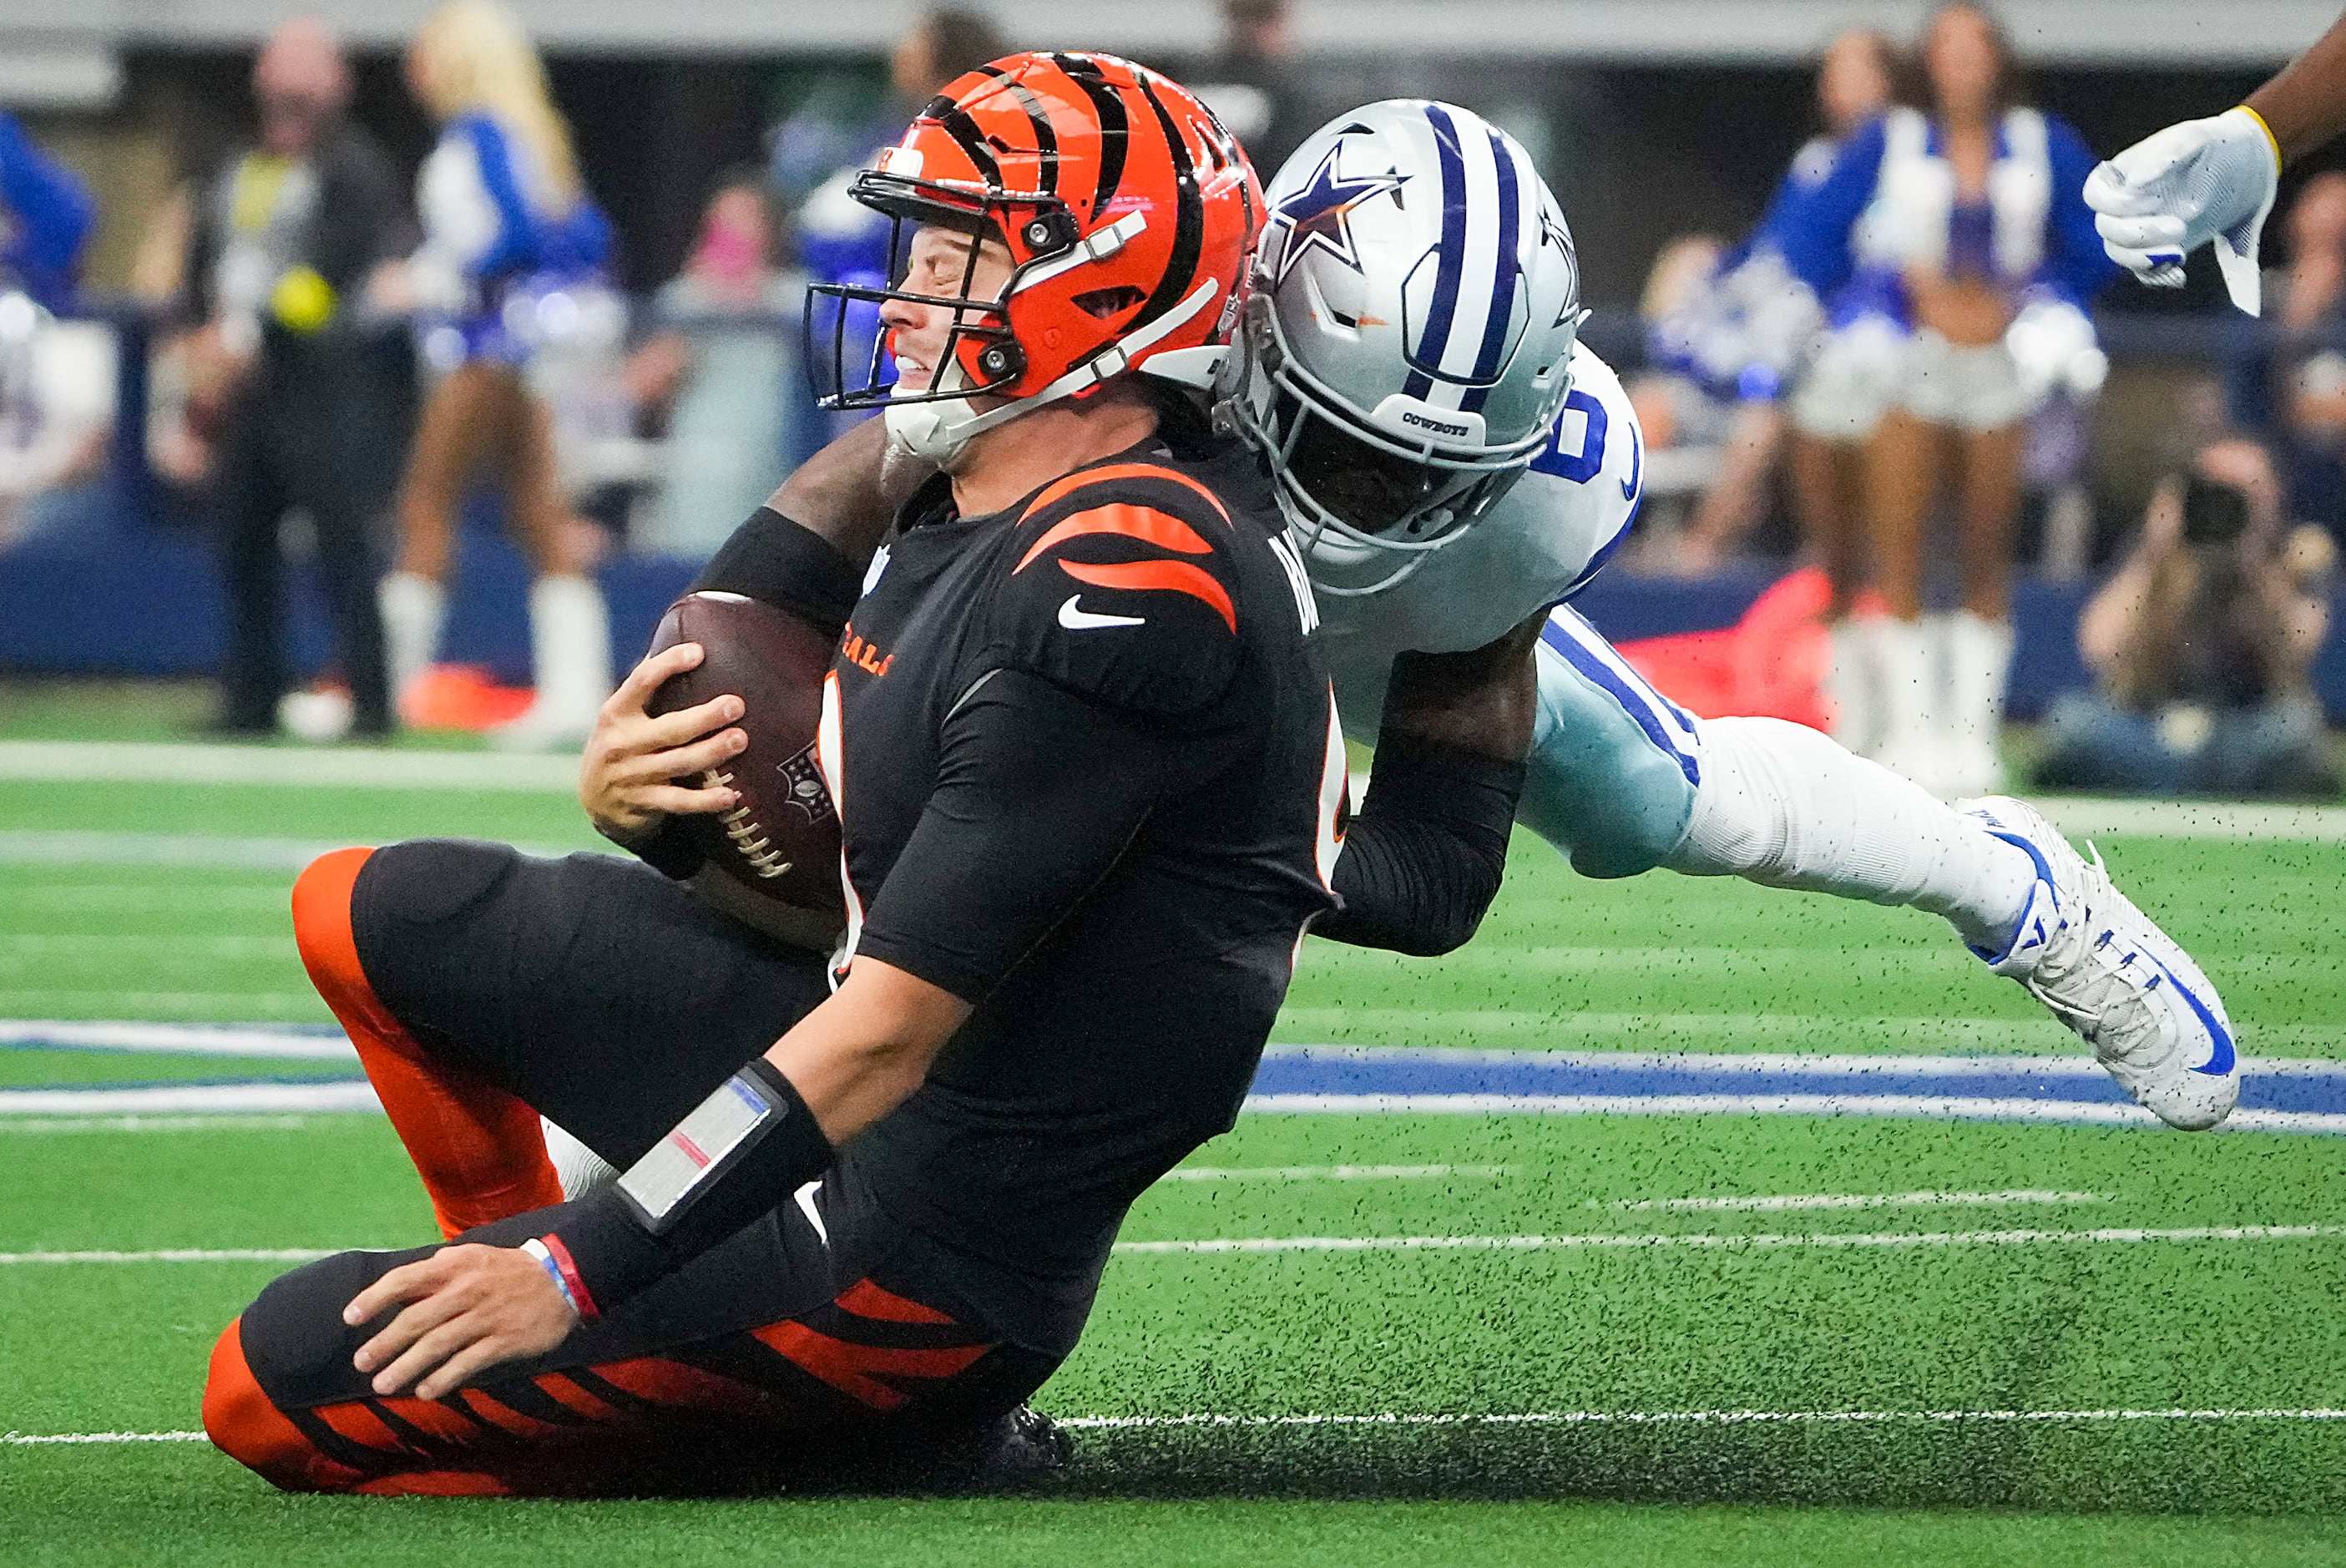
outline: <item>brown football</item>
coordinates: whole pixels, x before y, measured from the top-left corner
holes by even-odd
[[[647,706],[653,714],[669,713],[729,693],[742,698],[747,748],[724,768],[678,781],[692,787],[729,786],[740,794],[740,805],[726,813],[687,819],[703,837],[704,866],[692,881],[696,891],[726,912],[785,941],[826,951],[844,926],[838,819],[817,762],[815,741],[833,639],[794,613],[738,595],[711,591],[688,594],[668,608],[648,652],[695,641],[705,648],[702,664],[663,683]]]

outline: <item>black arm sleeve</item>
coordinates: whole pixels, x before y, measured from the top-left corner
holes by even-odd
[[[999,669],[982,678],[944,722],[938,785],[874,900],[856,950],[977,1003],[1110,870],[1177,774],[1178,742],[1135,716],[1089,701],[1023,670]]]
[[[809,529],[769,507],[760,507],[731,535],[695,580],[692,590],[730,592],[801,614],[834,636],[841,631],[862,592],[861,572],[839,549]]]
[[[1515,809],[1525,778],[1525,765],[1433,742],[1388,735],[1376,751],[1370,789],[1347,830],[1331,883],[1344,908],[1313,926],[1314,933],[1335,941],[1429,957],[1451,952],[1471,939],[1501,885]]]

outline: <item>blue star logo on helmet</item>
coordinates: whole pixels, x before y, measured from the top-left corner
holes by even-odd
[[[1330,147],[1302,188],[1274,206],[1273,222],[1284,231],[1285,241],[1271,282],[1275,289],[1306,253],[1320,249],[1356,272],[1364,270],[1349,229],[1348,215],[1361,203],[1381,194],[1397,191],[1407,177],[1391,170],[1377,175],[1344,177],[1336,168],[1342,148],[1341,140]]]

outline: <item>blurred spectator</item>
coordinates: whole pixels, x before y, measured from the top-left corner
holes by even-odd
[[[2277,321],[2281,341],[2263,366],[2270,379],[2261,392],[2281,433],[2292,514],[2326,524],[2335,534],[2346,525],[2346,355],[2337,339],[2346,324],[2346,174],[2327,171],[2306,180],[2287,217],[2290,264],[2280,285]]]
[[[1709,275],[1687,279],[1680,304],[1651,328],[1655,362],[1672,367],[1684,385],[1677,396],[1706,398],[1712,455],[1701,493],[1675,540],[1658,540],[1648,567],[1690,574],[1717,569],[1768,515],[1777,463],[1788,454],[1788,478],[1803,534],[1834,586],[1833,617],[1844,616],[1862,579],[1862,553],[1856,539],[1858,450],[1888,405],[1902,333],[1883,330],[1863,297],[1828,311],[1783,266],[1776,228],[1831,175],[1843,142],[1892,105],[1903,63],[1885,34],[1857,27],[1831,41],[1816,68],[1816,111],[1821,129],[1799,148],[1747,243],[1719,260]]]
[[[1318,127],[1321,119],[1303,95],[1289,34],[1289,0],[1221,0],[1224,32],[1219,53],[1198,70],[1194,92],[1240,144],[1266,184],[1300,144]]]
[[[72,308],[81,255],[95,222],[95,207],[80,178],[34,145],[14,117],[0,109],[0,289],[22,293],[46,311],[64,311]]]
[[[1774,228],[1829,176],[1844,141],[1891,107],[1902,65],[1892,42],[1878,30],[1854,29],[1835,36],[1820,60],[1815,87],[1821,130],[1798,150],[1749,242],[1720,264],[1708,327],[1694,329],[1683,357],[1714,401],[1732,408],[1732,419],[1720,432],[1721,461],[1664,566],[1695,574],[1715,568],[1767,514],[1779,452],[1788,453],[1787,474],[1804,536],[1833,583],[1833,617],[1844,616],[1864,574],[1854,494],[1859,445],[1889,404],[1891,375],[1882,371],[1883,341],[1894,368],[1897,334],[1884,331],[1867,299],[1834,302],[1820,323],[1817,304],[1783,269]]]
[[[608,226],[582,186],[567,127],[552,103],[539,55],[515,18],[492,0],[453,0],[427,20],[407,56],[408,78],[418,100],[443,128],[418,178],[424,239],[407,267],[406,284],[413,306],[445,318],[424,336],[426,354],[441,375],[428,394],[399,502],[401,560],[381,588],[395,690],[403,693],[436,659],[461,505],[474,479],[486,471],[500,482],[508,527],[534,570],[529,603],[536,695],[531,708],[492,738],[520,749],[582,743],[612,682],[607,609],[588,569],[599,543],[596,531],[572,514],[557,469],[554,411],[524,373],[537,358],[576,355],[580,341],[611,335],[582,305],[578,287],[598,280],[611,244]]]
[[[1832,170],[1780,226],[1787,264],[1823,299],[1869,281],[1912,331],[1898,371],[1896,401],[1868,440],[1864,513],[1871,525],[1875,583],[1889,615],[1866,647],[1879,672],[1882,723],[1872,758],[1948,798],[1992,792],[2003,772],[1997,741],[2013,642],[2009,590],[2027,419],[2054,391],[2015,351],[2014,329],[2066,363],[2064,346],[2093,340],[2082,306],[2114,274],[2081,193],[2095,157],[2073,127],[2024,104],[2010,41],[1987,11],[1959,0],[1933,13],[1922,51],[1929,108],[1894,108],[1850,137]],[[1925,615],[1930,523],[1943,502],[1954,514],[1957,609]]]
[[[947,81],[1009,52],[1000,32],[985,13],[956,6],[926,11],[899,39],[887,62],[887,91],[875,99],[868,90],[859,93],[852,75],[831,70],[806,101],[771,133],[770,178],[780,199],[792,210],[842,170],[852,172],[870,164],[880,148],[896,141],[915,112]]]
[[[1005,54],[1005,45],[991,22],[981,14],[950,8],[930,12],[902,40],[889,61],[893,97],[865,133],[870,137],[852,162],[842,166],[809,195],[795,215],[799,260],[812,280],[880,289],[892,280],[890,220],[848,194],[854,175],[875,161],[880,149],[896,141],[916,111],[951,81]],[[845,319],[820,312],[812,320],[817,342],[834,331],[843,333],[848,348],[841,363],[875,368],[881,350],[876,307],[847,306]],[[865,411],[820,414],[809,396],[804,417],[820,421],[825,433],[836,433],[869,417]],[[826,300],[818,303],[818,312],[841,309]]]
[[[110,334],[97,323],[60,321],[56,314],[73,310],[78,265],[95,220],[95,208],[80,178],[34,144],[14,117],[0,110],[0,542],[15,533],[21,504],[51,486],[94,471],[103,449],[114,375]]]
[[[273,734],[290,681],[284,655],[283,529],[289,512],[306,513],[337,630],[350,706],[343,720],[362,734],[382,735],[392,728],[372,532],[395,485],[413,416],[413,366],[403,329],[368,302],[387,265],[412,245],[416,231],[396,177],[377,144],[343,118],[351,76],[335,41],[320,22],[303,17],[281,25],[262,50],[252,75],[260,123],[260,144],[230,160],[194,197],[181,276],[189,316],[202,323],[185,346],[195,396],[218,409],[217,507],[230,612],[218,728],[239,735]]]
[[[2325,534],[2309,526],[2285,535],[2280,522],[2280,489],[2269,452],[2255,441],[2232,436],[2202,448],[2186,473],[2161,484],[2147,510],[2138,543],[2116,574],[2089,604],[2079,624],[2079,649],[2096,677],[2096,692],[2062,697],[2046,718],[2036,779],[2041,786],[2157,795],[2328,797],[2340,787],[2318,704],[2309,687],[2309,671],[2328,624],[2326,580],[2335,551]]]
[[[724,178],[708,203],[696,245],[682,274],[660,290],[656,303],[664,326],[631,357],[627,374],[634,405],[665,424],[658,486],[637,514],[632,543],[647,553],[706,558],[770,494],[798,455],[806,435],[797,391],[804,377],[793,347],[804,280],[777,266],[778,222],[763,171],[750,168]],[[751,311],[770,319],[758,325],[729,319]]]
[[[1648,272],[1638,307],[1647,335],[1648,368],[1631,375],[1625,387],[1637,413],[1646,453],[1643,462],[1641,522],[1632,564],[1640,571],[1677,570],[1689,518],[1721,473],[1721,452],[1734,438],[1739,409],[1731,386],[1740,366],[1741,337],[1716,288],[1728,249],[1717,236],[1698,234],[1677,237],[1663,247]],[[1726,391],[1712,372],[1724,359],[1739,361],[1725,367]]]

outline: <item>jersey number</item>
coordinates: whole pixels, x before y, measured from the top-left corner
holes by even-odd
[[[1575,484],[1586,484],[1596,477],[1603,466],[1609,421],[1602,402],[1593,394],[1576,389],[1568,392],[1564,407],[1566,415],[1577,410],[1583,416],[1576,449],[1567,451],[1563,444],[1572,422],[1560,416],[1549,445],[1530,463],[1531,470],[1556,476]]]

